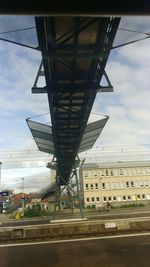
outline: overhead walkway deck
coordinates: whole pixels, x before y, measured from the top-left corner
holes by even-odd
[[[89,117],[97,92],[102,88],[101,83],[103,75],[109,83],[105,68],[119,24],[121,18],[115,17],[70,17],[72,16],[62,17],[57,16],[55,17],[35,17],[39,45],[38,49],[42,52],[42,63],[32,90],[33,93],[48,93],[48,98],[52,123],[51,132],[51,136],[53,140],[53,145],[44,144],[45,149],[53,149],[57,162],[57,174],[58,182],[61,186],[67,183],[75,164],[75,160],[79,151],[86,147],[86,140],[83,145],[83,138]],[[43,88],[37,85],[39,76],[45,75],[46,84]]]
[[[36,122],[29,119],[27,119],[27,123],[34,139],[36,143],[38,148],[40,151],[55,155],[54,145],[52,131],[52,127],[48,125]],[[102,131],[109,117],[107,116],[103,116],[103,118],[92,123],[87,124],[84,134],[82,138],[78,153],[80,153],[92,148],[97,139]]]

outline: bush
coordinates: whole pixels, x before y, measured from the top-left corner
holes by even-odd
[[[90,209],[95,209],[96,207],[96,205],[89,205],[85,208]]]
[[[90,209],[92,207],[89,205],[85,208]]]
[[[35,207],[32,209],[29,207],[27,207],[24,212],[24,217],[38,217],[51,215],[49,214],[51,213],[45,210],[40,210],[39,207]]]

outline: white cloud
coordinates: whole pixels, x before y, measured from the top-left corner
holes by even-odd
[[[106,125],[98,142],[101,145],[113,145],[117,146],[150,144],[150,104],[149,76],[150,62],[150,55],[149,50],[150,44],[150,40],[146,40],[114,50],[113,50],[107,65],[107,72],[114,87],[114,93],[99,94],[94,105],[94,110],[100,112],[104,113],[110,116],[109,120]],[[150,24],[150,18],[144,18],[143,22],[137,18],[129,18],[128,22],[124,20],[120,26],[135,30],[138,29],[142,31],[148,31],[148,27]],[[123,31],[121,38],[125,41],[123,37]]]
[[[39,173],[34,169],[29,170],[29,174],[25,176],[22,175],[22,171],[21,169],[15,170],[7,171],[7,177],[4,171],[2,173],[2,190],[7,189],[12,189],[16,192],[22,192],[23,188],[22,179],[23,176],[24,180],[24,192],[28,193],[29,192],[38,192],[49,185],[50,185],[51,182],[50,177],[50,172],[48,169],[45,171],[41,168],[40,170],[39,168]]]

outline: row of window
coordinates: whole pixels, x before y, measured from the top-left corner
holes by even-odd
[[[96,202],[100,202],[100,198],[98,197],[90,197],[92,198],[87,197],[86,200],[86,202],[90,203],[89,202],[95,203]]]
[[[135,195],[132,196],[130,195],[116,196],[107,196],[109,197],[105,196],[103,198],[103,202],[114,202],[119,201],[117,202],[124,201],[128,201],[143,200],[148,200],[150,199],[150,195],[149,194],[145,195],[147,194],[139,194]],[[91,203],[100,202],[100,198],[98,197],[87,197],[86,200],[87,203]]]
[[[85,185],[85,189],[88,190],[92,190],[97,189],[95,190],[99,189],[99,184],[97,183],[93,184],[93,183],[88,184],[87,182]]]
[[[83,177],[85,178],[100,177],[98,176],[104,177],[121,176],[131,176],[146,175],[150,175],[150,167],[139,167],[137,168],[124,168],[108,169],[102,169],[90,171],[84,171],[83,173]]]
[[[128,181],[112,182],[102,182],[101,184],[99,183],[86,183],[85,185],[85,189],[88,190],[96,190],[101,188],[102,189],[120,189],[135,188],[150,187],[150,180],[137,180],[135,181]]]

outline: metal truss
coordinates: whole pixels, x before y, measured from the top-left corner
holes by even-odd
[[[59,172],[57,168],[57,164],[55,160],[56,178],[56,185],[54,201],[54,205],[53,220],[56,218],[57,211],[61,209],[61,197],[63,192],[65,191],[65,195],[67,196],[69,200],[69,204],[67,207],[71,209],[73,215],[73,211],[75,207],[80,209],[80,214],[81,218],[84,218],[83,209],[82,190],[81,178],[77,170],[78,166],[80,169],[80,160],[78,156],[77,159],[75,161],[74,167],[72,170],[72,172],[70,178],[67,180],[69,181],[63,180],[64,184],[62,187],[59,183]],[[75,178],[74,185],[72,182],[73,178]]]
[[[65,185],[68,181],[74,167],[75,161],[93,104],[97,93],[101,89],[100,82],[104,75],[109,87],[112,87],[105,71],[107,61],[119,23],[120,18],[110,17],[35,17],[39,45],[38,49],[42,52],[42,62],[34,85],[32,89],[32,93],[47,93],[49,102],[52,125],[52,132],[54,144],[55,156],[57,160],[59,175],[59,185]],[[38,76],[43,75],[42,64],[47,85],[42,88],[37,87]]]

